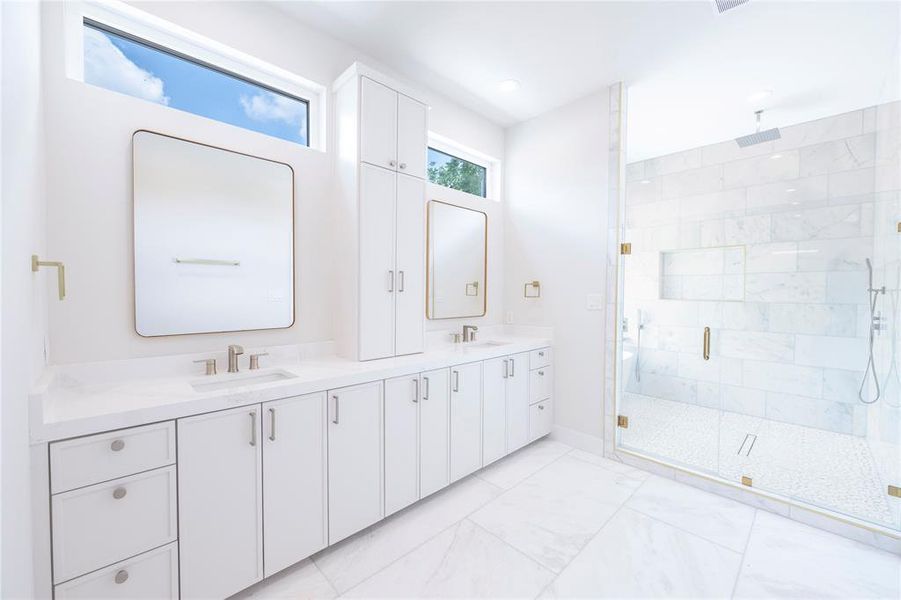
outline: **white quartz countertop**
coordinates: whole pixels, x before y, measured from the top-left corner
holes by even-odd
[[[39,443],[172,419],[315,392],[328,390],[513,354],[550,346],[550,339],[504,335],[468,344],[449,344],[430,349],[420,354],[360,362],[331,355],[302,358],[296,354],[272,352],[271,360],[257,371],[246,371],[246,358],[239,374],[227,374],[220,360],[220,374],[206,377],[191,361],[204,355],[186,355],[171,357],[48,367],[31,395],[30,433],[32,443]],[[242,380],[251,375],[280,373],[287,378],[276,381],[250,383]],[[213,390],[197,391],[192,384],[231,381],[235,385]],[[159,363],[177,361],[180,370],[175,376],[160,372]],[[139,362],[143,360],[156,365],[144,375]]]

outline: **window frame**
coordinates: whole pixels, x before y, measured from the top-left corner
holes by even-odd
[[[282,139],[295,145],[326,152],[327,117],[326,113],[327,87],[307,79],[170,22],[115,0],[65,2],[65,15],[66,73],[69,78],[84,82],[84,58],[83,29],[86,25],[118,35],[200,66],[205,67],[276,93],[303,101],[307,104],[308,146]]]
[[[474,164],[485,169],[486,173],[485,184],[485,196],[480,196],[431,182],[427,177],[427,181],[431,184],[471,196],[483,200],[500,201],[500,185],[501,177],[500,160],[463,145],[437,133],[430,131],[428,135],[428,142],[427,147],[451,156]]]
[[[456,190],[483,198],[488,198],[488,167],[482,165],[478,163],[450,153],[435,147],[431,144],[427,146],[427,152],[432,151],[439,153],[451,159],[455,159],[475,166],[479,168],[483,171],[484,175],[482,179],[482,186],[481,194],[473,194],[464,190],[460,190],[456,188],[450,188]],[[428,180],[436,185],[441,185],[430,180]],[[427,160],[427,164],[430,166],[431,162]]]

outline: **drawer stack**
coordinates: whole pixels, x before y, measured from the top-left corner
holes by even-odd
[[[174,422],[167,422],[50,443],[51,518],[54,598],[178,598],[178,582],[176,472],[176,440]]]
[[[550,347],[530,351],[530,358],[529,362],[530,370],[529,388],[530,412],[529,426],[531,442],[550,433],[553,422],[553,413],[552,394],[553,388],[552,355]]]

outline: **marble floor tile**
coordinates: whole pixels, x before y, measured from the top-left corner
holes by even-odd
[[[230,600],[260,600],[264,599],[319,600],[325,600],[335,598],[338,594],[312,560],[307,559],[231,597]]]
[[[492,484],[505,489],[509,489],[527,477],[569,452],[572,448],[565,444],[544,438],[529,445],[478,472],[478,477]]]
[[[553,573],[509,546],[467,519],[450,528],[348,592],[345,597],[373,598],[388,597],[413,598],[447,597],[460,598],[521,598],[534,597],[553,579]]]
[[[579,459],[564,456],[533,475],[471,515],[473,521],[553,571],[558,572],[569,562],[640,485],[641,481],[605,469]]]
[[[821,598],[826,597],[849,598],[901,598],[901,557],[759,510],[748,544],[735,592],[735,597],[752,598]]]
[[[627,506],[646,515],[665,522],[736,551],[743,552],[754,520],[755,509],[739,502],[714,495],[691,486],[653,475],[642,486],[627,502]]]
[[[371,528],[319,553],[314,556],[315,563],[341,594],[465,517],[500,494],[501,489],[475,477],[469,477],[425,499],[379,523]]]
[[[542,596],[559,598],[590,597],[619,598],[709,598],[725,598],[730,596],[741,561],[740,554],[637,512],[623,507],[544,592]]]
[[[647,471],[643,471],[617,460],[612,460],[596,454],[577,449],[575,449],[567,456],[591,463],[618,474],[623,475],[640,482],[644,480],[651,475]]]

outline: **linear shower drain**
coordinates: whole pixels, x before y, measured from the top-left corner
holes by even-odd
[[[758,435],[747,433],[737,453],[740,456],[749,456],[751,451],[752,450]]]

